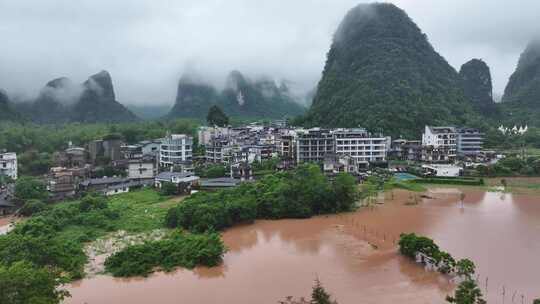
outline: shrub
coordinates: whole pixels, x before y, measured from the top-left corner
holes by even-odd
[[[37,200],[28,200],[22,207],[19,212],[21,215],[26,216],[30,216],[34,214],[42,211],[46,209],[47,205],[41,201]]]
[[[223,255],[225,251],[225,247],[218,233],[196,234],[190,234],[179,232],[175,232],[167,238],[157,241],[149,242],[138,245],[131,245],[109,257],[105,263],[106,270],[116,276],[124,277],[135,276],[145,276],[149,274],[157,267],[170,271],[177,267],[193,268],[197,266],[206,266],[210,267],[219,265],[222,261]]]

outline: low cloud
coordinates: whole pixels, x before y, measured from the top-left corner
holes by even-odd
[[[355,0],[299,0],[295,1],[275,0],[203,0],[199,1],[133,0],[83,0],[79,1],[57,0],[5,0],[0,5],[0,87],[15,95],[36,96],[49,80],[63,76],[71,78],[76,83],[81,83],[91,75],[104,69],[111,73],[118,101],[129,104],[173,104],[178,80],[184,71],[195,68],[200,76],[221,87],[227,74],[235,68],[253,79],[263,75],[278,79],[288,79],[295,83],[295,90],[306,92],[315,86],[321,75],[334,32],[347,11],[360,2]],[[522,0],[517,6],[515,2],[483,0],[397,0],[392,2],[404,9],[427,35],[437,51],[457,69],[465,62],[474,57],[484,59],[492,69],[495,93],[501,93],[528,41],[538,33],[540,2],[533,0]]]

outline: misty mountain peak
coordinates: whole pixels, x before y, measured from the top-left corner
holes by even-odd
[[[46,86],[47,87],[58,89],[59,88],[71,86],[73,85],[73,83],[70,78],[65,77],[61,77],[52,80],[47,83]]]
[[[98,96],[106,99],[115,100],[115,95],[111,77],[108,71],[103,70],[103,71],[89,77],[89,78],[83,85],[87,90],[92,92]]]

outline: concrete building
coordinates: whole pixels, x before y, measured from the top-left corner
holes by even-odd
[[[193,153],[192,149],[193,145],[193,137],[182,134],[171,134],[162,139],[161,138],[159,157],[159,164],[160,168],[172,171],[191,172],[193,169],[192,161]]]
[[[146,179],[153,179],[156,174],[156,170],[154,161],[150,160],[145,160],[142,159],[138,160],[133,160],[129,161],[127,170],[128,174],[128,178],[131,180]]]
[[[484,134],[477,129],[473,128],[458,128],[457,131],[458,138],[457,139],[457,151],[458,155],[463,156],[475,157],[479,155],[482,149],[483,144],[484,140]]]
[[[88,147],[89,156],[91,163],[96,164],[102,162],[107,162],[119,160],[123,158],[122,150],[121,148],[123,144],[120,139],[106,139],[104,140],[96,140],[89,142]]]
[[[215,138],[227,138],[231,133],[231,129],[227,127],[200,127],[198,131],[198,140],[200,145],[208,145]]]
[[[297,132],[296,145],[296,158],[298,163],[313,162],[322,163],[326,154],[333,154],[335,151],[335,140],[333,134],[328,130],[317,128],[306,130],[300,130]]]
[[[282,137],[281,135],[280,146],[280,151],[279,153],[282,158],[283,159],[287,160],[294,159],[296,155],[296,143],[295,136],[293,135],[283,135]]]
[[[16,153],[0,153],[0,175],[8,176],[9,177],[15,180],[17,179],[18,175],[18,170],[17,157]]]
[[[172,183],[176,185],[179,185],[183,183],[187,185],[190,190],[192,186],[197,185],[200,179],[199,177],[194,175],[194,173],[188,172],[162,172],[155,177],[155,182],[154,184],[156,188],[161,188],[164,183]]]
[[[422,145],[426,147],[431,147],[435,151],[447,154],[433,160],[448,161],[454,161],[457,155],[457,143],[458,133],[455,127],[441,127],[425,126],[425,130],[422,136]],[[425,161],[429,161],[427,158]]]
[[[366,129],[360,128],[354,128],[352,129],[337,129],[332,132],[335,138],[336,152],[339,155],[348,155],[354,158],[358,162],[361,167],[367,168],[370,163],[379,163],[387,161],[387,155],[390,145],[390,138],[377,134],[370,134]]]
[[[327,174],[334,175],[339,173],[343,173],[358,174],[359,172],[359,165],[357,159],[349,155],[345,154],[326,154],[323,164],[323,171]]]
[[[463,170],[462,168],[457,166],[451,165],[440,165],[431,164],[429,165],[422,165],[422,168],[425,174],[433,176],[442,177],[457,177],[461,175]]]
[[[75,176],[73,171],[69,169],[60,167],[54,167],[56,168],[51,168],[48,180],[48,184],[47,187],[52,196],[52,199],[57,200],[61,200],[75,195],[77,189],[76,181],[77,177]]]

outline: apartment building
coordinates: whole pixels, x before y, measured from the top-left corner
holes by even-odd
[[[387,154],[390,146],[390,138],[377,134],[372,134],[363,128],[353,128],[351,129],[337,129],[332,132],[335,138],[335,146],[336,154],[341,155],[348,155],[354,158],[358,163],[360,167],[367,168],[370,163],[385,162],[387,158]]]
[[[428,151],[433,151],[438,152],[428,157],[432,159],[427,159],[423,156],[422,160],[427,161],[454,161],[457,155],[457,146],[458,132],[455,127],[443,127],[425,126],[425,130],[422,136],[422,145],[429,148]]]
[[[17,157],[16,153],[0,153],[0,175],[8,176],[9,177],[15,180],[16,180],[18,176],[18,172]]]
[[[463,156],[475,157],[480,154],[483,145],[484,139],[484,134],[479,131],[478,129],[474,128],[458,128],[457,131],[458,136],[457,141],[457,151],[458,155]]]
[[[296,155],[297,163],[314,162],[323,163],[325,155],[335,153],[335,139],[333,134],[328,130],[317,128],[306,130],[300,130],[297,132],[296,143]]]
[[[189,172],[193,170],[192,161],[193,153],[192,149],[193,143],[193,137],[183,134],[171,134],[162,139],[161,139],[159,155],[159,166],[164,169],[177,170],[183,172]]]

